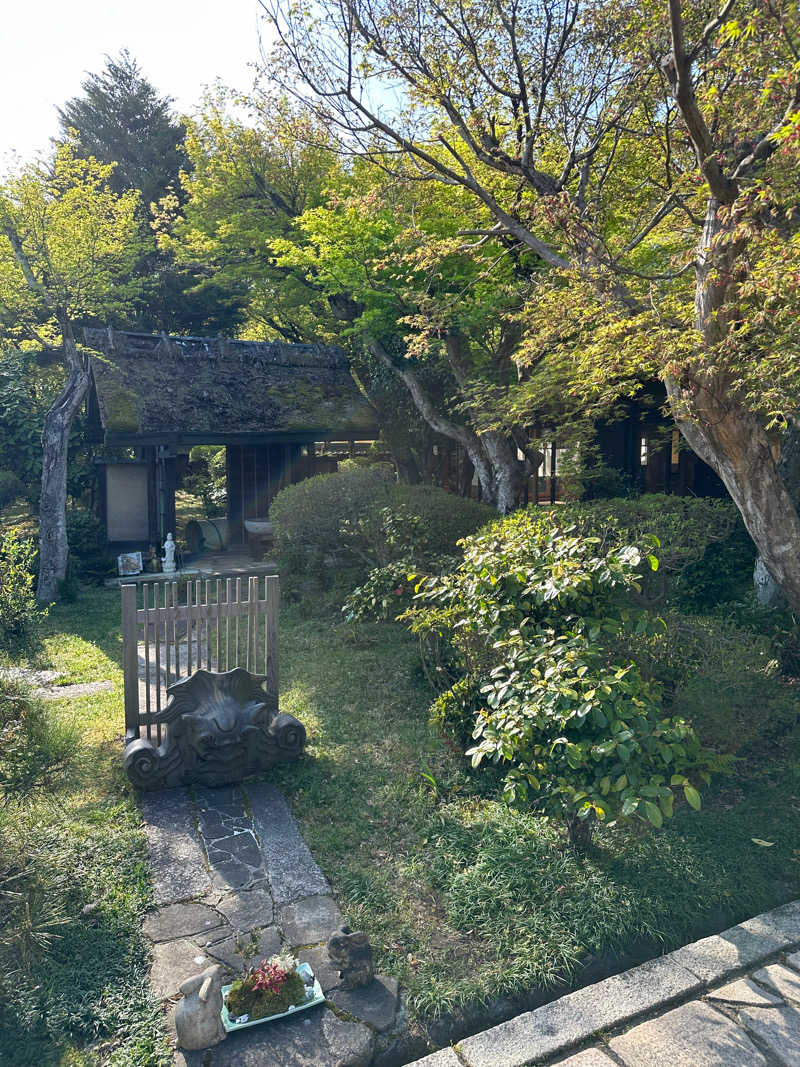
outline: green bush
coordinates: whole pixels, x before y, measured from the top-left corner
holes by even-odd
[[[66,512],[66,525],[71,567],[67,580],[74,578],[98,581],[107,576],[113,567],[113,559],[108,551],[106,533],[103,523],[95,513],[86,509],[74,508]]]
[[[5,351],[0,358],[0,455],[6,468],[14,473],[22,484],[25,495],[33,502],[38,498],[42,455],[41,437],[43,416],[43,404],[31,388],[31,382],[34,371],[34,356],[30,353],[11,352]]]
[[[0,511],[15,502],[19,497],[25,495],[25,488],[17,475],[10,471],[6,470],[0,470]]]
[[[601,538],[605,545],[639,544],[644,535],[654,535],[658,540],[659,569],[643,576],[643,595],[653,603],[669,602],[693,610],[701,610],[738,597],[751,582],[755,550],[734,504],[728,501],[657,494],[647,494],[639,497],[592,501],[561,506],[554,514],[556,522],[573,524],[580,533]]]
[[[461,672],[450,692],[454,704],[475,700],[476,686],[483,697],[474,720],[473,745],[467,752],[475,766],[488,759],[505,769],[505,795],[510,801],[532,802],[544,812],[565,816],[575,840],[593,819],[638,817],[657,827],[672,814],[675,794],[680,791],[692,808],[701,805],[695,783],[707,780],[719,761],[702,748],[689,723],[663,714],[658,687],[649,684],[631,660],[614,661],[608,650],[628,626],[645,634],[647,619],[630,611],[631,592],[638,590],[637,569],[643,560],[642,545],[601,544],[600,539],[579,535],[574,527],[560,525],[553,514],[530,509],[494,525],[488,532],[466,540],[463,562],[452,575],[421,579],[417,605],[406,614],[415,633],[448,639]],[[435,714],[454,713],[440,698]]]
[[[36,605],[33,589],[34,579],[33,566],[35,551],[33,541],[20,538],[16,530],[12,527],[0,542],[0,651],[17,651],[32,647],[36,642],[43,613]]]
[[[643,635],[625,635],[626,641],[615,651],[635,659],[645,677],[662,686],[665,704],[672,713],[691,722],[703,743],[718,752],[743,753],[762,743],[773,744],[776,739],[794,728],[800,716],[800,706],[795,689],[781,678],[779,663],[769,636],[755,634],[724,618],[668,612]]]
[[[413,560],[417,567],[425,567],[436,557],[453,553],[457,541],[473,532],[497,514],[484,504],[452,495],[436,487],[395,484],[385,467],[354,468],[336,473],[316,476],[282,490],[271,504],[270,515],[274,530],[276,553],[290,586],[308,578],[327,586],[336,578],[347,589],[364,582],[372,569],[403,559]]]
[[[273,525],[274,545],[282,570],[290,586],[305,577],[311,577],[322,585],[330,585],[337,569],[343,566],[365,571],[366,567],[343,552],[340,529],[344,521],[355,522],[372,508],[378,509],[389,505],[391,482],[386,471],[366,468],[315,476],[283,489],[277,494],[270,507],[270,519]]]

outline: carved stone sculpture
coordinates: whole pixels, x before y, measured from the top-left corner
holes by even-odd
[[[342,979],[342,984],[345,989],[352,989],[369,984],[374,977],[373,953],[366,932],[352,932],[348,926],[344,926],[333,934],[328,941],[328,956],[339,970],[339,975]]]
[[[163,743],[157,747],[147,739],[137,738],[125,747],[124,763],[129,779],[138,789],[159,789],[194,783],[216,786],[234,782],[263,771],[276,763],[296,759],[303,753],[306,733],[302,723],[291,715],[279,713],[277,697],[263,690],[264,676],[252,674],[241,667],[225,673],[217,673],[200,669],[189,678],[170,685],[167,690],[169,700],[159,720],[168,725]]]
[[[185,980],[180,987],[183,998],[176,1007],[175,1024],[179,1047],[188,1050],[199,1050],[211,1047],[219,1043],[227,1036],[221,1016],[223,1000],[222,993],[222,966],[214,965],[204,971]]]
[[[165,554],[162,560],[162,568],[164,573],[173,573],[176,571],[175,554],[176,547],[172,533],[168,533],[163,547]]]

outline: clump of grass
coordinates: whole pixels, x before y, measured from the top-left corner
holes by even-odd
[[[0,804],[0,1062],[5,1067],[53,1067],[64,1064],[165,1067],[171,1060],[160,1007],[149,989],[149,955],[139,926],[150,899],[145,845],[140,816],[121,770],[122,691],[40,703],[18,686],[5,686],[0,708],[2,727],[13,741],[0,752],[0,783],[5,795]],[[57,605],[47,618],[38,665],[57,668],[67,681],[119,680],[119,604],[117,591],[88,590],[80,605]]]

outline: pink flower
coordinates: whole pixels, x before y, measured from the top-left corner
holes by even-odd
[[[403,592],[403,588],[402,586],[395,588],[395,593],[397,596],[401,596]]]

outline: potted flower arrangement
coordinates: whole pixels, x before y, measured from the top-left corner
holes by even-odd
[[[227,1031],[284,1016],[323,1001],[324,995],[308,964],[299,964],[297,959],[289,953],[283,953],[264,960],[257,966],[247,970],[243,977],[223,988],[223,1020]]]

